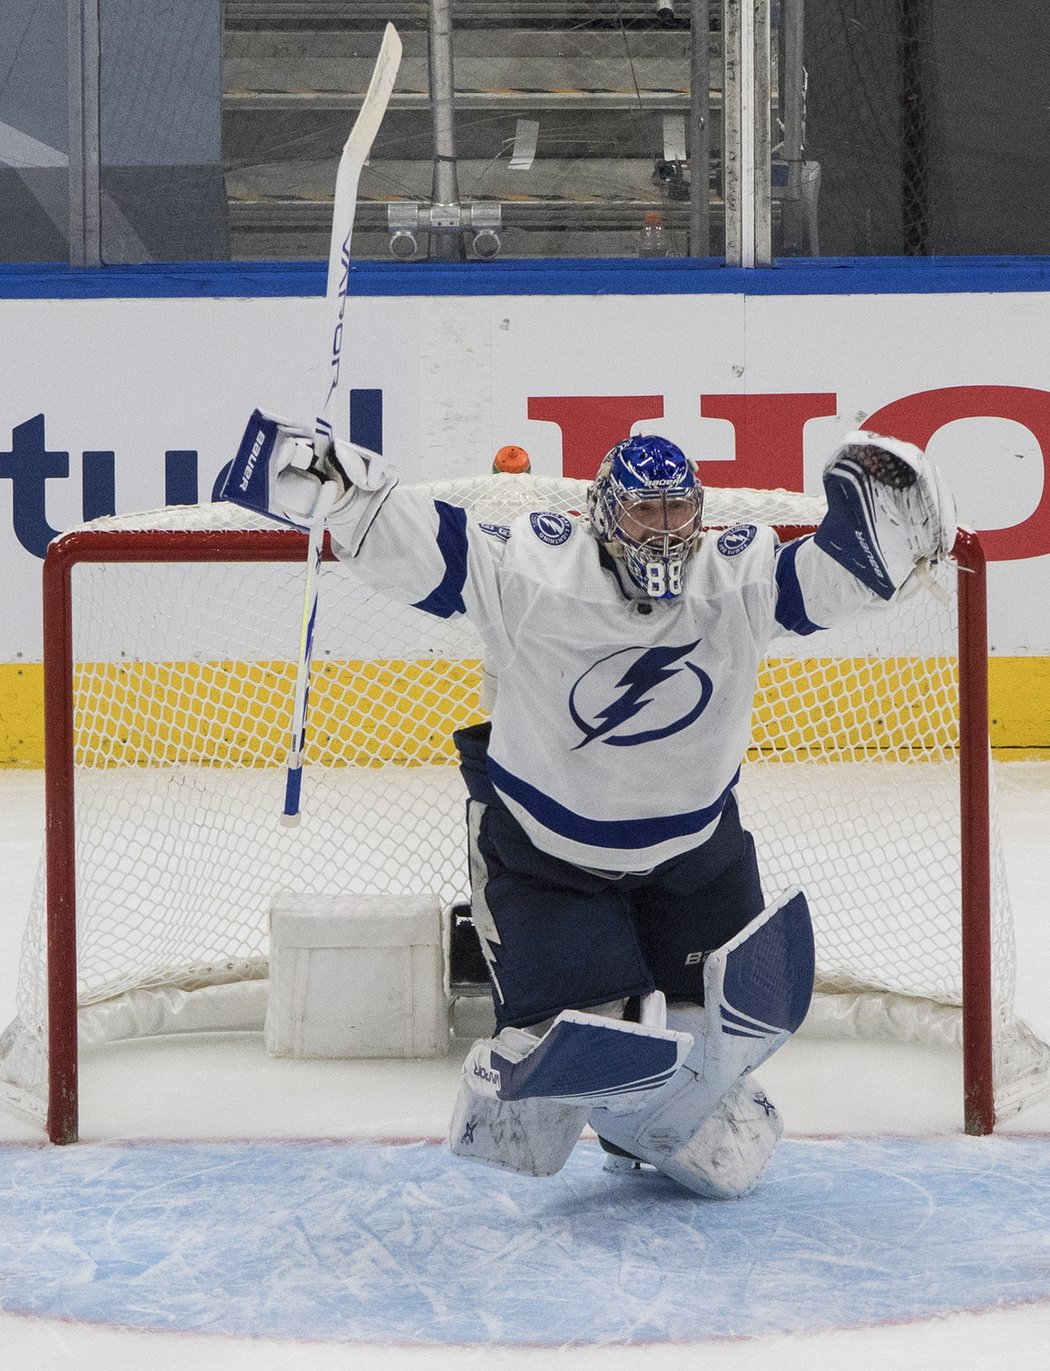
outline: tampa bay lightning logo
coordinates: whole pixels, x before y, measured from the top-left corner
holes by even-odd
[[[668,737],[691,725],[709,704],[714,689],[711,679],[699,666],[683,660],[698,644],[699,639],[680,647],[625,648],[595,663],[573,686],[569,699],[570,717],[585,736],[574,751],[598,739],[612,746],[634,746]],[[629,728],[630,721],[637,719],[645,726]]]
[[[568,518],[560,514],[545,512],[535,512],[530,515],[531,525],[536,536],[545,543],[554,546],[564,543],[570,536],[572,529],[572,524]]]
[[[757,527],[752,524],[744,524],[729,529],[722,533],[717,541],[717,549],[723,556],[731,557],[739,555],[751,544],[757,533]]]

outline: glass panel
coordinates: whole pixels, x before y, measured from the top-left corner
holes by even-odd
[[[429,72],[430,5],[393,0],[348,4],[227,0],[223,131],[234,257],[323,257],[326,251],[337,157],[369,76],[385,19],[398,25],[405,53],[394,97],[362,181],[354,243],[357,256],[389,258],[393,236],[398,254],[434,258],[496,254],[503,257],[721,254],[723,229],[718,187],[721,80],[720,31],[706,32],[703,88],[691,102],[691,13],[722,10],[693,0],[522,0],[517,4],[456,0],[451,6],[454,89],[454,159],[436,198]],[[430,209],[435,200],[458,204],[462,228],[438,233]],[[691,148],[696,141],[705,165],[696,203],[691,204]],[[454,195],[446,200],[450,170]]]
[[[725,252],[722,12],[742,0],[451,0],[451,54],[455,93],[453,149],[437,189],[429,63],[433,16],[447,0],[209,0],[143,6],[140,0],[84,0],[85,15],[99,10],[99,147],[72,158],[79,206],[105,261],[325,257],[337,156],[365,88],[385,20],[399,26],[406,54],[395,98],[362,181],[355,249],[359,256],[473,257],[688,255],[721,261]],[[989,7],[978,0],[770,0],[770,113],[769,203],[757,195],[756,258],[812,257],[1047,253],[1050,122],[1043,71],[1050,38],[1050,10],[1015,0]],[[66,260],[70,257],[68,61],[68,0],[6,0],[0,11],[0,261]],[[96,102],[89,91],[84,126],[93,136]]]
[[[102,259],[108,263],[228,258],[229,254],[228,212],[221,160],[221,0],[179,0],[179,4],[143,5],[140,0],[100,0],[100,155]]]
[[[66,0],[5,0],[0,15],[0,262],[42,262],[67,260],[69,229],[69,177],[66,48]]]
[[[810,0],[805,6],[805,68],[807,79],[804,166],[819,177],[819,251],[821,255],[1040,254],[1048,252],[1047,207],[1050,196],[1050,119],[1045,76],[1050,20],[1046,7],[1013,0],[990,5],[979,0]]]

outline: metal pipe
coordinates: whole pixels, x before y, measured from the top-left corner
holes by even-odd
[[[709,181],[711,136],[710,127],[710,85],[709,0],[691,0],[690,104],[689,119],[690,195],[689,255],[703,257],[711,254]]]
[[[992,985],[990,781],[988,695],[988,643],[986,569],[984,554],[977,536],[961,529],[952,553],[958,564],[959,608],[959,762],[961,811],[963,1032],[964,1088],[964,1127],[967,1134],[985,1135],[995,1128]]]
[[[45,671],[45,769],[48,1025],[48,1137],[57,1145],[78,1141],[78,1021],[76,883],[72,613],[72,564],[61,545],[53,543],[43,565],[43,632]]]
[[[454,116],[454,75],[451,6],[450,0],[431,0],[429,10],[429,81],[434,137],[432,199],[433,204],[429,256],[442,260],[463,260],[466,256],[463,235],[459,232],[460,216],[458,181],[455,151]],[[441,232],[443,226],[452,231]]]
[[[787,178],[783,203],[784,255],[793,255],[802,251],[807,238],[802,200],[802,175],[805,129],[805,83],[803,50],[804,20],[804,0],[782,0],[783,48],[783,64],[780,70],[780,104],[783,133],[782,155],[786,166]]]
[[[746,265],[743,259],[742,150],[742,90],[744,77],[742,70],[742,0],[724,0],[723,11],[723,122],[722,145],[722,188],[725,224],[725,261],[728,266]]]
[[[751,159],[752,197],[752,259],[749,265],[766,266],[771,264],[772,241],[771,225],[772,209],[771,176],[772,129],[771,108],[771,29],[769,0],[753,0],[752,23],[752,62]]]

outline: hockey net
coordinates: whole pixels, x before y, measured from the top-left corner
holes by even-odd
[[[300,826],[279,823],[301,610],[305,537],[220,503],[98,520],[55,540],[45,569],[49,851],[23,939],[16,1018],[0,1039],[0,1070],[8,1098],[42,1113],[50,1084],[49,1131],[57,1141],[76,1136],[76,1045],[182,1029],[261,1027],[266,1002],[269,904],[276,891],[397,895],[436,892],[447,908],[469,898],[461,788],[451,731],[480,718],[481,644],[469,621],[435,619],[364,586],[338,562],[322,566]],[[984,580],[952,562],[935,569],[932,582],[829,633],[777,640],[762,672],[740,792],[743,820],[755,830],[767,896],[797,883],[810,895],[817,941],[818,993],[809,1023],[869,1035],[965,1045],[967,1128],[983,1132],[1036,1094],[1046,1078],[1047,1048],[1015,1017],[1012,921],[989,776],[986,717],[966,707],[967,676],[983,678],[985,648],[960,669],[958,582]],[[496,476],[432,484],[433,495],[500,524],[526,509],[582,510],[586,484],[565,479]],[[821,518],[822,501],[785,492],[707,491],[707,524],[773,523],[788,536]]]

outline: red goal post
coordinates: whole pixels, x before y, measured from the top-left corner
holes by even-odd
[[[290,676],[306,537],[217,504],[99,521],[54,540],[45,562],[46,902],[36,916],[47,936],[27,930],[16,1024],[0,1072],[28,1099],[46,1072],[47,1128],[53,1142],[77,1138],[79,1042],[121,1033],[164,1031],[135,998],[169,984],[188,998],[243,987],[265,986],[265,890],[253,890],[243,912],[226,908],[277,841],[265,816],[278,813]],[[897,640],[892,613],[869,616],[884,639],[870,646],[848,642],[829,657],[809,639],[805,657],[775,662],[756,702],[752,760],[743,771],[788,792],[783,825],[765,794],[753,825],[759,849],[781,849],[788,874],[800,863],[815,906],[844,904],[817,936],[829,950],[825,998],[865,997],[865,1009],[842,1017],[867,1022],[869,1005],[894,995],[932,1020],[935,1040],[950,1040],[961,1008],[965,1131],[989,1133],[998,1114],[1017,1108],[1046,1070],[1046,1049],[1013,1016],[1012,926],[990,801],[985,567],[978,537],[962,531],[938,596],[922,590],[911,597],[922,613],[950,623],[951,647],[919,627],[918,645]],[[375,827],[360,835],[362,892],[398,891],[417,878],[449,903],[465,896],[455,771],[445,735],[475,714],[480,651],[469,628],[442,625],[361,588],[327,555],[316,649],[304,821],[307,858],[359,800],[356,785],[367,780]],[[434,494],[498,522],[522,508],[582,508],[583,483],[549,478],[488,478],[434,484]],[[791,538],[819,519],[819,502],[783,492],[710,491],[708,523],[771,522]],[[905,787],[875,801],[856,822],[862,837],[802,855],[798,831],[858,806],[850,797],[880,771]],[[952,772],[950,816],[900,829],[901,792],[926,805],[916,785],[931,738],[937,754],[926,770]],[[886,890],[858,909],[874,869],[896,888],[899,869],[914,870],[917,907],[893,914],[882,931]],[[230,889],[160,890],[171,870],[192,884],[210,862]],[[185,945],[160,951],[152,943],[186,921],[180,899],[202,926],[187,929]],[[843,858],[867,843],[872,863],[841,890]],[[923,971],[933,926],[943,924],[945,970]],[[128,854],[148,821],[142,851],[164,864],[163,881],[144,869],[147,857]],[[118,1000],[120,1029],[84,1029]],[[940,864],[928,883],[947,892],[932,914],[922,866]],[[840,772],[849,788],[844,799],[822,799]],[[948,720],[922,718],[936,694]],[[253,796],[224,809],[235,783]],[[800,815],[812,782],[814,823]],[[258,793],[263,807],[237,829]],[[919,677],[928,659],[939,683]],[[247,620],[262,610],[258,636]],[[273,648],[272,629],[290,649]],[[822,662],[816,683],[807,662]],[[887,837],[872,835],[885,816]]]

